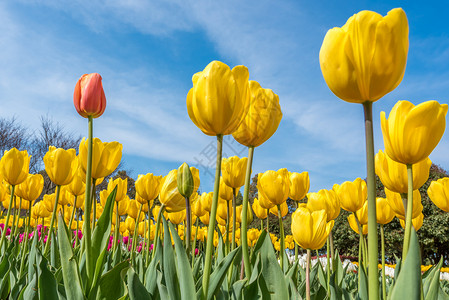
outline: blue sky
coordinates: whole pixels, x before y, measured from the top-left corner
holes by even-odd
[[[401,7],[407,12],[410,28],[410,50],[404,79],[397,89],[374,104],[375,151],[383,148],[379,117],[380,111],[389,112],[397,100],[408,100],[416,104],[432,99],[449,104],[449,23],[447,16],[449,4],[428,0],[424,6],[421,1],[314,1],[213,1],[147,1],[131,0],[91,1],[23,0],[0,2],[0,117],[15,116],[28,128],[37,128],[40,115],[47,114],[76,134],[87,135],[87,121],[76,113],[72,100],[75,83],[82,74],[96,72],[102,75],[107,101],[106,112],[94,122],[94,134],[104,141],[117,140],[123,144],[125,167],[135,179],[138,174],[152,173],[164,175],[185,161],[200,169],[202,191],[212,190],[215,138],[204,135],[189,119],[186,107],[186,94],[192,85],[191,77],[213,60],[220,60],[231,66],[242,64],[248,67],[251,80],[256,80],[279,95],[283,116],[280,126],[272,138],[255,150],[253,173],[286,167],[291,172],[309,171],[312,191],[331,187],[335,183],[366,176],[362,106],[344,102],[330,92],[321,74],[318,55],[324,35],[330,28],[343,25],[350,16],[366,8],[384,15],[392,8]],[[447,132],[431,156],[432,161],[449,170],[449,135]],[[226,155],[246,155],[246,149],[227,136],[224,151]]]

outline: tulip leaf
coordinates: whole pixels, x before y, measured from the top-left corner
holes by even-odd
[[[421,261],[419,249],[418,239],[415,231],[412,227],[409,249],[407,256],[405,260],[398,278],[390,294],[390,299],[394,300],[397,299],[420,299],[421,295]]]
[[[144,286],[139,279],[137,275],[134,271],[132,267],[130,268],[129,268],[127,273],[128,277],[127,284],[128,282],[128,290],[129,296],[131,300],[144,300],[146,299],[151,300],[151,297]]]
[[[358,283],[358,294],[360,299],[368,299],[368,281],[365,270],[364,266],[361,264],[358,269],[359,280]]]
[[[162,220],[164,228],[164,234],[163,257],[163,272],[168,292],[171,299],[181,299],[181,294],[180,294],[178,278],[177,274],[176,265],[174,257],[174,251],[172,245],[171,237],[170,232],[167,225],[167,222],[164,216],[162,216]]]
[[[324,268],[321,263],[320,259],[318,259],[316,265],[318,265],[317,271],[318,273],[318,279],[322,287],[323,286],[327,291],[327,277],[323,269],[325,269]]]
[[[109,195],[105,204],[103,212],[100,217],[93,232],[92,243],[92,257],[97,258],[96,265],[93,276],[94,280],[98,279],[100,275],[100,271],[102,270],[103,262],[105,255],[105,249],[107,250],[111,228],[111,223],[113,204],[114,203],[117,190],[117,185]]]
[[[38,293],[40,299],[53,299],[57,300],[59,299],[57,291],[57,285],[56,280],[52,272],[49,271],[48,267],[48,262],[46,258],[42,256],[41,261],[39,265],[40,272],[38,280]]]
[[[162,283],[163,275],[158,269],[156,272],[156,274],[157,282],[160,299],[170,299],[168,292],[167,287]],[[201,291],[200,292],[201,294]]]
[[[161,263],[162,259],[162,244],[160,240],[159,240],[157,244],[157,248],[155,250],[153,247],[153,251],[156,251],[155,255],[146,271],[145,278],[145,286],[148,292],[154,297],[157,290],[157,277],[156,275],[157,265]],[[159,239],[159,236],[155,238]]]
[[[183,299],[192,299],[196,298],[196,294],[195,285],[192,272],[188,258],[185,250],[182,244],[182,242],[178,234],[173,225],[174,224],[169,223],[170,229],[172,234],[175,245],[176,254],[178,271],[178,279],[180,284],[180,288],[181,294]],[[165,224],[164,229],[165,231]]]
[[[288,299],[288,290],[287,285],[283,271],[282,271],[275,254],[270,237],[267,235],[264,239],[263,243],[260,250],[261,255],[262,271],[263,280],[265,281],[268,291],[272,299]]]
[[[124,260],[118,264],[112,269],[104,274],[100,279],[98,285],[97,293],[95,299],[103,300],[109,299],[113,300],[114,299],[118,299],[124,295],[126,291],[126,286],[125,288],[124,281],[125,273],[129,267],[129,260]]]
[[[28,255],[28,272],[27,277],[28,275],[28,280],[26,281],[30,282],[33,279],[35,274],[34,271],[35,271],[34,264],[36,264],[36,256],[37,246],[37,242],[39,238],[38,235],[37,230],[35,230],[34,233],[33,237],[33,241],[31,245],[30,251]]]
[[[439,291],[440,287],[440,270],[442,266],[443,262],[443,258],[442,256],[438,264],[432,267],[425,280],[424,279],[423,287],[424,299],[427,300],[433,300],[433,299],[437,300],[438,298]]]
[[[34,276],[27,286],[25,287],[19,295],[19,299],[25,299],[30,300],[39,299],[38,294],[38,276]],[[37,274],[37,268],[35,264],[33,265],[34,273]],[[3,298],[1,299],[7,299],[5,298],[1,297]]]
[[[238,247],[232,251],[220,261],[214,270],[210,275],[210,279],[207,298],[208,300],[213,298],[213,297],[220,289],[220,287],[222,283],[226,276],[228,269],[232,263],[233,260],[236,255],[241,251],[241,247]]]
[[[72,300],[84,299],[84,297],[80,279],[79,270],[74,256],[73,256],[71,243],[68,238],[67,229],[63,219],[62,215],[58,215],[58,241],[60,252],[63,277],[66,294],[68,300]]]

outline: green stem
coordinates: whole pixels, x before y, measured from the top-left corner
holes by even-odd
[[[22,198],[18,198],[20,199],[19,202],[19,208],[17,209],[18,211],[17,216],[17,220],[13,235],[13,236],[17,236],[17,231],[19,226],[20,220],[21,208],[22,202]]]
[[[295,262],[299,261],[298,260],[298,246],[295,241]]]
[[[368,270],[368,281],[369,299],[378,299],[379,295],[378,268],[377,269],[378,259],[378,239],[377,230],[376,207],[376,188],[375,175],[374,152],[373,120],[372,115],[372,102],[368,101],[363,104],[364,109],[365,125],[366,147],[367,175],[368,203],[368,266],[370,266]]]
[[[269,209],[267,209],[267,217],[266,224],[266,228],[268,235],[270,234],[269,229]]]
[[[413,202],[413,179],[412,164],[407,164],[408,185],[407,202],[406,215],[405,228],[405,232],[403,248],[402,261],[404,261],[407,255],[408,251],[412,225]]]
[[[16,221],[16,217],[17,211],[16,202],[17,198],[18,197],[14,196],[13,203],[13,207],[14,209],[13,213],[13,217],[11,229],[10,236],[15,236],[14,232],[16,227],[15,225]]]
[[[156,224],[156,228],[154,240],[152,254],[152,259],[154,258],[157,247],[157,245],[159,241],[159,234],[161,218],[163,211],[165,208],[164,204],[163,206],[162,204],[158,213]],[[149,263],[148,261],[147,263]]]
[[[93,213],[92,226],[92,230],[94,230],[96,225],[96,207],[97,203],[96,196],[96,179],[92,179],[92,197]]]
[[[333,238],[332,229],[329,236],[330,238],[330,246],[332,262],[332,272],[336,271],[335,270],[336,264],[335,264],[337,261],[335,257],[334,245]]]
[[[143,204],[141,203],[138,213],[137,217],[135,220],[135,225],[133,237],[132,241],[131,254],[131,262],[135,263],[134,262],[134,259],[136,247],[138,245],[136,245],[138,238],[138,236],[137,231],[140,217],[141,211],[142,213]]]
[[[195,251],[197,239],[198,227],[199,218],[197,217],[196,221],[196,225],[195,225],[196,227],[194,240],[192,250],[192,262],[191,264],[193,270],[194,265],[195,255]]]
[[[326,244],[327,250],[326,256],[327,258],[326,272],[327,274],[327,294],[330,299],[331,294],[330,296],[330,237],[328,236]]]
[[[150,239],[151,233],[151,226],[152,222],[151,217],[151,208],[150,201],[148,201],[148,232],[146,248],[145,259],[145,263],[148,264],[149,256]]]
[[[245,272],[247,278],[249,279],[251,276],[251,267],[248,253],[247,230],[247,221],[248,201],[251,173],[252,163],[253,161],[254,147],[249,145],[248,150],[248,158],[246,172],[244,191],[243,198],[242,217],[241,215],[242,220],[241,229],[241,242],[243,257]]]
[[[281,208],[280,205],[277,205],[278,213],[279,224],[280,232],[280,263],[282,271],[284,271],[284,260],[285,252],[284,247],[285,249],[284,233],[284,229],[281,212]]]
[[[114,229],[113,244],[113,248],[112,246],[113,252],[114,255],[117,247],[118,234],[119,232],[120,222],[118,206],[118,203],[119,202],[115,201],[116,207],[116,216]]]
[[[53,230],[54,222],[56,214],[57,209],[61,186],[59,185],[57,185],[56,190],[55,203],[52,205],[54,205],[52,215],[49,229],[49,233],[45,247],[44,253],[44,257],[48,252],[50,242],[51,244],[53,234]]]
[[[306,299],[309,300],[311,299],[310,294],[310,266],[311,250],[309,249],[307,249],[307,253],[306,270]]]
[[[382,299],[386,300],[386,286],[385,267],[385,245],[384,232],[384,228],[383,224],[380,224],[381,242],[381,250],[382,268]]]
[[[1,252],[6,235],[7,228],[9,227],[9,221],[11,213],[11,209],[13,201],[15,188],[15,185],[12,185],[11,188],[11,192],[9,204],[8,208],[7,215],[3,230],[2,229],[2,234],[0,242],[0,250]]]
[[[69,226],[68,226],[70,238],[69,240],[72,240],[72,225],[76,209],[76,204],[77,196],[75,196],[74,203],[72,208],[72,212],[71,217],[69,222]]]
[[[86,260],[87,280],[87,290],[89,290],[94,274],[94,268],[95,266],[94,261],[94,257],[92,256],[91,229],[90,217],[91,213],[92,203],[92,165],[93,131],[93,120],[92,116],[88,116],[88,150],[87,157],[86,176],[85,199],[84,220],[83,227],[84,225],[83,236],[83,242]]]
[[[185,197],[186,203],[186,221],[185,236],[186,236],[184,240],[185,240],[186,248],[187,255],[190,256],[191,236],[191,220],[192,222],[191,215],[191,207],[189,197]]]
[[[78,234],[79,230],[79,213],[80,215],[79,210],[76,215],[76,227],[75,242],[75,247],[77,247],[79,242]],[[76,210],[76,207],[75,208]]]
[[[230,212],[229,203],[230,202],[226,201],[227,209],[226,226],[226,236],[225,251],[226,256],[230,251],[229,231],[230,219]]]
[[[216,168],[213,198],[211,207],[209,224],[206,248],[205,261],[203,277],[202,284],[203,288],[202,293],[202,297],[204,300],[207,299],[208,290],[212,259],[212,258],[214,231],[216,219],[216,215],[218,203],[219,185],[221,170],[222,151],[223,139],[223,135],[219,134],[217,137],[217,147]]]
[[[29,201],[28,216],[28,220],[27,225],[25,229],[24,238],[25,240],[21,242],[24,244],[22,248],[22,253],[21,262],[19,270],[19,278],[21,278],[23,271],[25,263],[25,254],[27,253],[28,247],[28,236],[30,225],[31,217],[31,213],[32,201]]]
[[[236,192],[237,192],[235,188],[233,188],[233,197],[232,201],[233,211],[232,217],[233,215],[233,223],[232,234],[232,238],[231,251],[234,250],[235,246],[236,230]],[[232,269],[232,264],[231,267]]]

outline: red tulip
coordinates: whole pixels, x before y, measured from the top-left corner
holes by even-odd
[[[105,95],[102,84],[102,78],[99,73],[83,74],[78,81],[75,87],[74,96],[74,104],[77,111],[80,115],[86,118],[90,116],[94,118],[100,117],[103,113],[105,109],[106,105],[106,100]]]

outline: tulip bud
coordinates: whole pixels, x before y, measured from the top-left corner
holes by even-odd
[[[103,88],[102,81],[102,77],[97,73],[92,73],[90,74],[84,74],[78,81],[75,87],[74,96],[74,104],[77,111],[80,115],[86,118],[90,116],[94,118],[100,117],[103,113],[105,109],[106,105],[106,101],[105,94]]]
[[[181,195],[185,197],[190,197],[192,194],[194,190],[194,182],[193,177],[188,164],[184,162],[178,169],[177,176],[177,182],[178,190]]]

